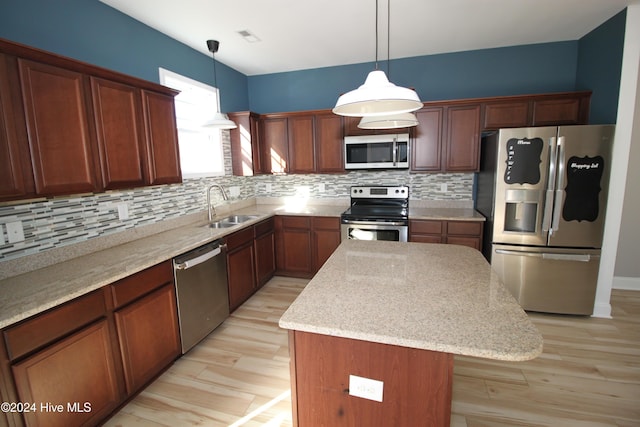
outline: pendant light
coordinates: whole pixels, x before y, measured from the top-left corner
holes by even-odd
[[[217,104],[217,110],[214,114],[213,117],[202,126],[209,129],[234,129],[238,127],[233,121],[229,119],[227,115],[220,112],[220,91],[217,84],[215,53],[218,51],[219,43],[217,40],[207,40],[207,47],[212,54],[214,69],[214,86],[218,89]]]
[[[422,104],[416,92],[411,89],[397,86],[389,81],[385,73],[378,69],[378,0],[376,0],[376,39],[375,70],[369,73],[363,85],[356,89],[341,95],[332,111],[337,115],[358,117],[373,116],[382,116],[391,114],[412,112],[422,108]]]
[[[415,114],[408,112],[400,113],[382,116],[366,116],[361,119],[358,125],[358,128],[365,129],[391,129],[411,127],[417,126],[419,122]],[[388,0],[387,3],[387,71],[390,76],[390,1]]]

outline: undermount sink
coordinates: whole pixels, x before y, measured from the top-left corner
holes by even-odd
[[[223,228],[227,228],[252,220],[259,217],[256,215],[231,215],[233,216],[226,217],[214,222],[207,224],[208,228],[214,228],[218,229]]]

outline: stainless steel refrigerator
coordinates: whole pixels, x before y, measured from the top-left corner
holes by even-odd
[[[477,177],[476,209],[486,217],[483,253],[505,284],[525,310],[553,313],[589,315],[593,313],[607,200],[614,126],[610,125],[571,126],[506,129],[484,136],[481,145],[481,170]]]

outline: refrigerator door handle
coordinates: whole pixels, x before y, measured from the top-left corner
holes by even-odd
[[[549,161],[548,172],[547,187],[545,197],[544,211],[542,221],[542,232],[547,233],[551,227],[553,211],[553,204],[554,190],[556,175],[556,162],[557,142],[556,137],[551,137],[549,141]]]
[[[564,179],[565,170],[564,166],[565,160],[565,136],[558,137],[557,170],[557,177],[555,191],[555,198],[553,212],[553,218],[550,233],[551,234],[558,230],[560,221],[561,210],[562,210]]]
[[[520,251],[500,249],[496,249],[495,253],[503,255],[509,255],[522,256],[537,257],[550,260],[575,261],[580,262],[589,262],[592,256],[589,254],[578,254],[556,253],[535,252],[529,251]]]

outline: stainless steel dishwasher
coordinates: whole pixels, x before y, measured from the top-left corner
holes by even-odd
[[[227,280],[226,246],[222,240],[218,240],[186,253],[173,259],[180,333],[183,354],[203,339],[229,316],[229,306]]]

